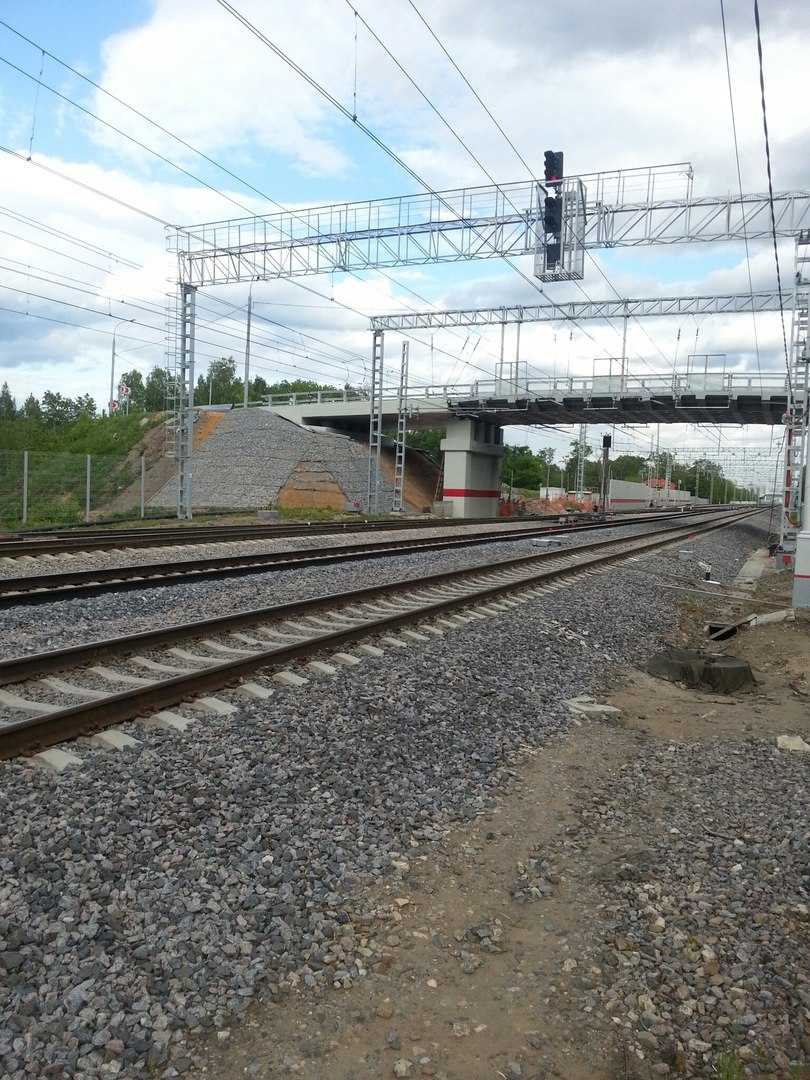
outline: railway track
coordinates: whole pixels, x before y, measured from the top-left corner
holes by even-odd
[[[253,540],[268,540],[317,535],[346,535],[436,527],[436,519],[403,518],[381,521],[312,522],[275,524],[271,523],[258,523],[235,525],[193,525],[133,528],[120,530],[56,531],[45,534],[35,532],[0,535],[0,558],[15,558],[128,549],[225,543]],[[443,519],[439,524],[449,527],[474,524],[491,524],[492,518],[457,521]]]
[[[491,521],[474,535],[431,537],[412,536],[402,540],[385,539],[312,549],[294,549],[270,553],[256,552],[240,555],[232,554],[167,562],[77,570],[51,570],[47,572],[0,578],[0,610],[21,605],[35,605],[67,599],[88,598],[107,594],[169,586],[178,582],[219,580],[298,567],[314,567],[353,560],[377,558],[429,550],[460,549],[494,541],[518,541],[535,538],[549,538],[557,535],[649,521],[648,516],[615,522],[597,522],[565,526],[523,522],[519,530],[492,526]],[[654,520],[658,525],[674,519],[682,521],[682,515],[659,515]]]
[[[0,758],[8,758],[113,727],[127,720],[156,716],[158,722],[183,726],[182,718],[165,711],[191,701],[219,712],[235,711],[226,703],[215,704],[203,696],[241,683],[242,691],[262,698],[270,695],[266,687],[243,681],[258,673],[294,684],[298,675],[280,670],[289,663],[330,653],[335,663],[355,663],[341,647],[368,637],[381,638],[386,644],[404,646],[407,641],[390,636],[396,629],[413,638],[442,632],[462,620],[485,617],[503,606],[535,598],[564,579],[601,570],[618,560],[636,558],[665,546],[736,523],[759,511],[716,515],[709,521],[668,530],[664,535],[603,540],[592,544],[518,557],[490,566],[454,571],[299,601],[13,659],[0,662],[0,687],[16,684],[15,691],[0,690],[0,702],[8,710],[37,714],[0,726]],[[44,700],[55,693],[82,698],[78,705],[66,709]],[[98,660],[126,659],[126,670],[99,665]],[[63,679],[64,673],[78,670],[83,683]],[[424,633],[405,629],[414,623],[425,623]],[[179,647],[193,639],[195,652]],[[459,608],[472,608],[467,615],[458,616]]]

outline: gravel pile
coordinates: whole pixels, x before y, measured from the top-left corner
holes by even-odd
[[[585,850],[604,830],[632,839],[632,850],[625,859],[602,871],[597,926],[604,939],[603,951],[593,959],[608,979],[587,993],[587,1003],[620,1020],[630,1040],[644,1052],[662,1074],[713,1075],[711,1065],[734,1040],[742,1063],[758,1063],[780,1075],[810,1056],[810,861],[806,757],[779,750],[770,742],[751,740],[731,749],[726,741],[640,745],[639,754],[618,779],[582,808],[568,844]]]
[[[637,567],[681,573],[676,555],[667,552],[633,568],[588,578],[500,616],[477,620],[440,638],[386,651],[385,658],[246,706],[230,718],[202,722],[184,736],[131,728],[143,745],[121,753],[82,752],[85,768],[52,776],[20,763],[0,763],[0,1067],[3,1076],[179,1076],[194,1065],[184,1035],[226,1026],[255,999],[276,1000],[293,987],[346,984],[363,975],[381,952],[393,912],[370,905],[368,886],[395,871],[397,862],[440,840],[449,826],[476,816],[514,773],[514,751],[564,736],[571,722],[562,701],[599,683],[611,663],[630,663],[666,637],[672,623],[671,595],[651,588]],[[784,955],[777,917],[754,886],[754,871],[771,873],[773,832],[756,820],[740,838],[763,856],[739,879],[750,884],[728,902],[738,922],[764,911],[776,950],[752,933],[762,963]],[[698,542],[695,549],[720,578],[731,578],[763,534],[738,528]],[[155,592],[116,601],[119,611],[108,622],[131,621]],[[762,979],[774,1002],[751,994],[750,1012],[777,1012],[779,983]],[[606,935],[631,937],[620,908],[606,913]],[[664,916],[677,889],[663,885],[658,901]],[[705,1025],[690,1021],[699,1040]],[[732,781],[718,785],[718,802]],[[708,864],[700,886],[709,889]]]
[[[368,448],[346,436],[325,432],[315,432],[292,423],[267,408],[255,408],[247,411],[237,410],[225,413],[219,425],[193,454],[193,505],[200,507],[265,507],[277,499],[279,493],[301,461],[307,462],[320,473],[330,475],[342,490],[350,503],[356,501],[365,506],[368,493]],[[152,507],[172,507],[176,505],[176,480],[172,480],[148,502]],[[391,507],[394,493],[392,481],[380,476],[380,505]]]

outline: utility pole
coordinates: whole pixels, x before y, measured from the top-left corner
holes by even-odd
[[[246,343],[245,348],[244,381],[243,407],[246,411],[248,407],[249,379],[250,344],[251,324],[252,300],[252,284],[249,292],[247,308]]]
[[[114,327],[112,337],[111,360],[110,394],[108,405],[108,409],[110,416],[118,407],[118,396],[115,392],[115,359],[116,357],[115,344],[117,329],[122,325],[135,322],[134,316],[132,319],[118,321]]]

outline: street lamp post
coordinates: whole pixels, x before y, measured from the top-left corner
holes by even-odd
[[[135,322],[135,317],[127,320],[121,320],[117,322],[113,330],[111,353],[111,372],[110,393],[108,403],[108,410],[110,415],[112,415],[113,409],[115,378],[115,340],[117,329],[122,325]]]

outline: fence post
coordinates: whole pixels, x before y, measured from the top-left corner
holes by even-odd
[[[89,524],[90,518],[90,502],[91,480],[91,454],[86,454],[86,488],[85,511],[85,522]]]
[[[141,467],[140,488],[140,518],[144,520],[145,514],[145,456],[143,453],[140,458]]]
[[[23,491],[22,514],[22,525],[26,524],[27,520],[28,484],[28,451],[23,451]]]

